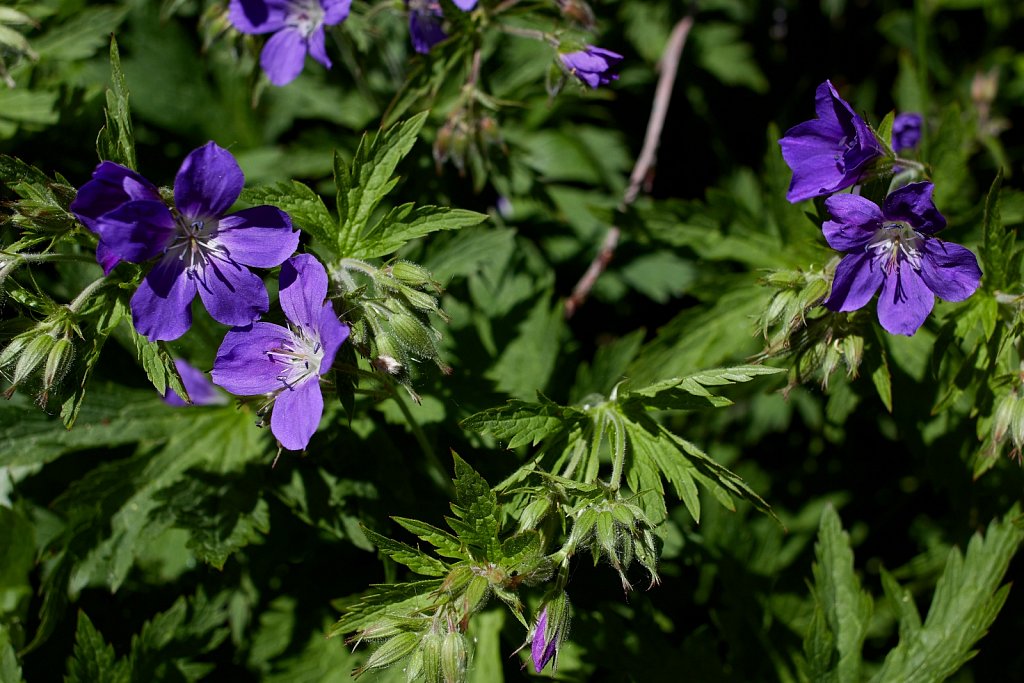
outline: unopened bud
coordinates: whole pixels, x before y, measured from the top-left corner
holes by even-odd
[[[442,679],[442,646],[445,638],[439,633],[430,630],[423,638],[421,642],[420,649],[422,660],[422,674],[426,683],[439,683]]]
[[[72,363],[75,353],[74,345],[69,338],[64,337],[56,340],[47,357],[43,374],[43,389],[48,391],[62,380]]]
[[[441,653],[441,670],[444,683],[461,683],[465,680],[468,660],[468,651],[465,637],[461,633],[454,631],[450,631],[444,637]]]
[[[49,354],[57,340],[45,333],[32,336],[21,352],[16,365],[12,379],[12,384],[17,386],[30,376]]]
[[[520,530],[525,530],[534,529],[543,519],[547,514],[551,507],[552,502],[549,497],[545,497],[534,500],[530,503],[520,515],[519,526]]]
[[[842,352],[847,368],[847,373],[849,377],[853,378],[857,376],[858,369],[861,363],[864,347],[864,338],[859,335],[850,335],[842,338]]]
[[[1001,442],[1005,437],[1010,427],[1015,405],[1018,401],[1016,391],[1011,391],[1001,398],[997,406],[993,418],[993,440],[997,443]]]
[[[594,13],[588,3],[583,0],[560,0],[559,5],[564,16],[580,24],[585,28],[590,29],[594,28],[596,22]]]
[[[440,291],[440,286],[434,281],[431,273],[426,269],[412,262],[403,260],[399,260],[390,265],[387,269],[391,276],[404,284],[414,287],[420,287],[429,286]]]

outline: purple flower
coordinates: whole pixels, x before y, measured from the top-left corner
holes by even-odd
[[[319,380],[332,366],[337,350],[349,335],[349,327],[340,322],[330,302],[326,300],[328,281],[325,269],[311,254],[299,254],[282,264],[280,279],[280,304],[290,324],[287,328],[263,321],[229,331],[219,348],[212,372],[213,382],[234,394],[246,396],[266,395],[269,400],[264,410],[272,404],[271,431],[283,447],[290,450],[304,450],[316,430],[323,412],[324,405]]]
[[[567,70],[589,86],[594,89],[618,79],[619,75],[612,72],[624,58],[622,55],[593,45],[589,45],[583,50],[559,54],[560,59]]]
[[[151,341],[177,339],[191,327],[191,304],[197,292],[213,319],[228,325],[247,325],[269,309],[269,300],[263,281],[243,266],[269,268],[280,264],[297,249],[299,237],[286,213],[272,206],[258,206],[228,215],[223,215],[239,197],[244,181],[241,170],[231,153],[211,142],[189,153],[175,178],[174,193],[177,209],[172,212],[161,200],[152,185],[129,170],[108,161],[100,164],[71,207],[74,214],[101,237],[97,258],[106,269],[119,260],[141,263],[162,254],[130,301],[135,328]],[[117,180],[129,199],[118,204]]]
[[[352,0],[230,0],[228,20],[242,33],[255,34],[273,33],[262,50],[260,62],[271,83],[277,86],[286,85],[296,78],[303,69],[306,55],[310,55],[328,69],[332,66],[326,52],[324,27],[339,24],[347,18]]]
[[[913,335],[931,312],[936,295],[947,301],[958,302],[970,297],[979,287],[981,272],[974,254],[965,247],[933,237],[947,223],[932,201],[933,184],[919,181],[902,187],[888,195],[880,207],[864,197],[848,194],[833,195],[824,204],[834,219],[823,224],[823,231],[830,246],[846,254],[837,267],[831,293],[824,305],[832,311],[850,311],[862,308],[881,286],[876,312],[882,327],[892,334]]]
[[[886,154],[883,145],[864,120],[853,111],[849,104],[840,97],[830,82],[826,81],[817,88],[816,95],[817,118],[794,126],[779,141],[784,159],[794,173],[786,198],[793,203],[835,192],[860,182],[866,175],[872,162]]]
[[[163,398],[164,402],[171,406],[180,407],[226,404],[226,397],[215,388],[205,373],[197,369],[181,358],[175,360],[175,366],[181,377],[184,386],[192,402],[187,403],[171,390],[167,391]]]
[[[137,201],[149,201],[160,202],[161,198],[157,189],[153,184],[135,172],[121,165],[105,160],[97,166],[93,173],[92,179],[79,190],[75,199],[70,206],[71,211],[90,231],[99,234],[99,225],[101,217],[130,202]],[[104,274],[108,274],[121,260],[101,238],[97,247],[96,259],[104,269]]]
[[[536,624],[535,631],[531,645],[531,656],[536,674],[541,672],[548,662],[555,658],[559,641],[557,633],[552,633],[550,638],[547,637],[548,613],[547,606],[541,611]]]
[[[440,3],[436,0],[406,0],[406,4],[409,10],[409,24],[410,38],[414,49],[417,53],[426,54],[435,45],[448,37],[443,28],[443,15]],[[478,0],[453,0],[454,4],[463,11],[471,11],[476,5]]]
[[[922,115],[915,113],[901,113],[895,117],[892,129],[892,148],[894,152],[898,153],[904,150],[912,149],[918,145],[921,135],[923,120]]]

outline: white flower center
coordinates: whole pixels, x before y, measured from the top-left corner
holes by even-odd
[[[319,376],[324,353],[323,347],[318,337],[312,335],[302,327],[295,328],[289,327],[290,338],[283,343],[281,347],[269,350],[265,353],[273,362],[281,365],[281,372],[276,378],[283,383],[283,388],[290,389],[309,380]]]
[[[205,267],[211,256],[216,255],[222,258],[228,257],[227,249],[212,239],[216,232],[218,224],[217,220],[208,221],[201,219],[190,220],[180,216],[176,218],[177,226],[177,232],[171,244],[166,248],[165,253],[184,261],[186,269],[192,274]]]
[[[319,0],[291,0],[287,11],[286,20],[287,25],[296,28],[305,38],[309,38],[314,31],[322,25],[324,17],[324,12]]]
[[[901,262],[906,261],[916,271],[920,270],[922,257],[921,246],[925,238],[908,224],[901,221],[891,221],[883,224],[868,243],[865,248],[875,253],[872,259],[889,273],[898,272]]]

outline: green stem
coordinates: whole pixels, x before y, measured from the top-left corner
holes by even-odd
[[[82,262],[95,263],[95,257],[87,254],[65,253],[50,252],[44,253],[19,253],[0,252],[0,255],[7,256],[25,263],[72,261]]]
[[[68,308],[71,313],[78,313],[87,301],[100,289],[108,283],[107,277],[101,277],[88,285],[68,304]]]

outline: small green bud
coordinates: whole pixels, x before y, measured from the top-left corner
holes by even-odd
[[[420,650],[422,657],[422,673],[426,683],[439,683],[442,679],[442,646],[445,638],[439,633],[432,631],[424,636],[421,642]]]
[[[532,501],[524,510],[520,515],[519,526],[519,530],[527,530],[536,528],[538,525],[548,513],[552,506],[552,500],[547,496]]]
[[[43,374],[43,391],[48,391],[61,381],[73,362],[75,352],[74,345],[68,337],[56,340],[47,357]]]
[[[1000,400],[994,412],[992,429],[993,433],[993,440],[997,443],[1001,442],[1005,437],[1010,427],[1014,412],[1015,405],[1019,402],[1016,391],[1010,391]]]
[[[393,263],[384,270],[390,273],[393,278],[406,285],[413,287],[421,288],[425,286],[429,286],[439,292],[441,291],[440,285],[434,280],[430,271],[412,262],[403,260],[400,260]]]
[[[419,633],[406,632],[397,635],[380,645],[373,653],[362,668],[362,670],[386,667],[412,654],[420,645],[421,637]]]
[[[17,386],[30,376],[49,354],[57,340],[45,333],[37,334],[29,340],[22,351],[16,365],[12,379],[12,384]]]
[[[461,683],[465,682],[468,659],[468,651],[465,637],[460,632],[450,631],[444,637],[441,653],[441,670],[444,683]]]
[[[864,346],[864,338],[859,335],[850,335],[842,338],[842,352],[847,368],[848,377],[855,378],[862,360]]]

